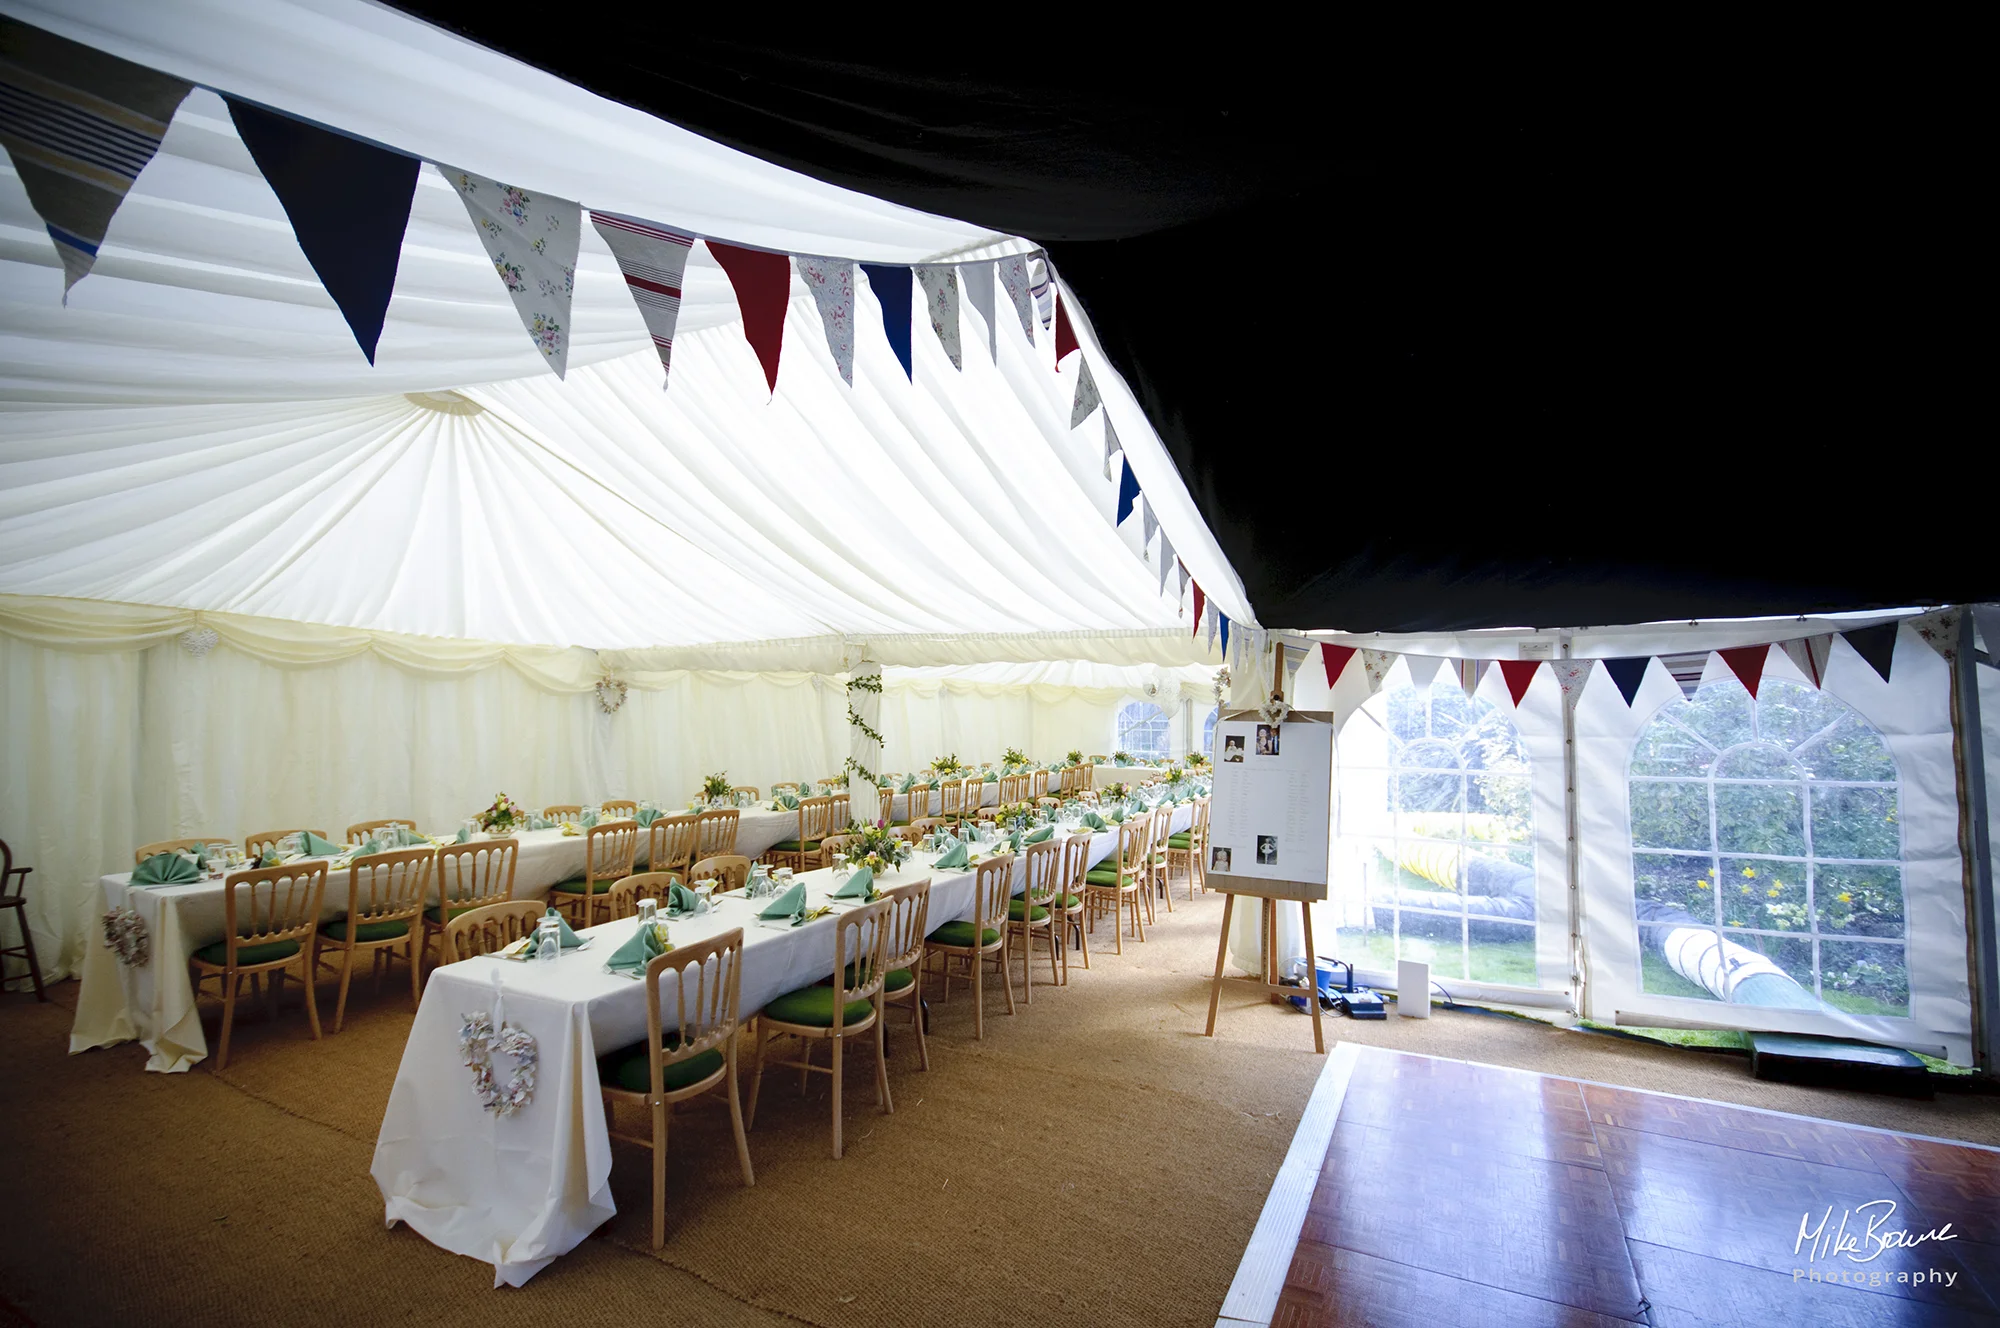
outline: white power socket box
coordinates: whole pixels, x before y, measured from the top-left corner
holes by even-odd
[[[1424,961],[1398,960],[1397,1004],[1398,1015],[1416,1018],[1429,1018],[1431,1014],[1429,992],[1431,983],[1430,965]]]

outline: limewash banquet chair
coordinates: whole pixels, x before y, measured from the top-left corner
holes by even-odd
[[[817,865],[822,841],[836,831],[832,820],[835,810],[835,800],[832,796],[802,799],[796,811],[797,823],[795,837],[776,842],[765,855],[766,860],[803,872]]]
[[[926,944],[930,878],[912,884],[884,889],[881,894],[892,904],[888,925],[887,955],[883,961],[886,970],[883,991],[884,1019],[889,1005],[908,1004],[912,1027],[918,1041],[921,1069],[930,1070],[920,981]]]
[[[216,845],[233,846],[230,840],[218,836],[197,836],[186,838],[166,840],[144,845],[135,850],[135,865],[145,862],[149,858],[162,853],[177,853],[183,850],[192,851],[204,845]]]
[[[716,809],[701,812],[697,816],[698,825],[696,846],[694,852],[697,859],[735,854],[740,816],[738,809]]]
[[[585,831],[585,865],[581,875],[553,886],[549,893],[549,902],[560,909],[568,909],[575,920],[572,925],[585,928],[596,924],[607,894],[614,883],[632,874],[640,826],[634,820],[616,820],[602,823]]]
[[[247,857],[254,863],[289,837],[311,834],[326,839],[325,832],[300,828],[261,831],[246,837],[244,843]]]
[[[1014,940],[1018,938],[1022,952],[1025,1003],[1032,1004],[1034,938],[1039,934],[1047,941],[1051,985],[1059,984],[1057,925],[1053,916],[1058,894],[1062,892],[1061,870],[1064,844],[1052,838],[1047,841],[1026,846],[1021,860],[1024,876],[1024,890],[1010,901],[1008,911],[1007,980],[1011,985],[1011,953]]]
[[[496,952],[533,933],[545,911],[545,905],[539,899],[505,901],[482,906],[454,916],[444,930],[440,948],[441,964],[450,964]]]
[[[433,936],[441,938],[452,918],[471,911],[512,900],[519,852],[519,840],[510,837],[444,845],[437,850],[435,873],[437,903],[426,908],[423,920],[424,943],[426,951]],[[439,962],[446,962],[440,941]]]
[[[692,813],[658,817],[647,829],[648,842],[647,867],[654,871],[684,871],[694,860],[699,842],[699,818]]]
[[[600,805],[600,812],[606,816],[623,819],[635,818],[639,808],[638,801],[616,799],[603,801]]]
[[[1060,870],[1061,890],[1051,906],[1056,917],[1055,940],[1061,952],[1061,983],[1068,983],[1071,942],[1073,938],[1087,971],[1090,967],[1087,918],[1086,881],[1093,836],[1087,831],[1072,835],[1066,840]]]
[[[1194,800],[1190,828],[1186,831],[1170,834],[1167,840],[1170,871],[1174,865],[1181,865],[1187,873],[1190,900],[1194,899],[1198,890],[1205,890],[1205,857],[1208,835],[1209,813],[1209,798],[1204,794]]]
[[[363,844],[376,831],[391,827],[398,827],[415,831],[415,822],[413,818],[404,817],[369,820],[349,825],[345,833],[345,843],[356,846]]]
[[[738,1078],[740,997],[743,932],[740,927],[706,940],[682,945],[649,961],[644,979],[647,996],[647,1030],[644,1042],[612,1053],[599,1061],[599,1079],[610,1137],[652,1149],[652,1247],[659,1250],[665,1243],[666,1154],[673,1106],[719,1087],[726,1089],[739,1165],[745,1186],[755,1185]],[[648,1112],[650,1128],[646,1134],[621,1133],[617,1128],[617,1107],[632,1106]],[[674,990],[672,1024],[663,1016],[662,987]]]
[[[672,886],[683,883],[677,873],[649,871],[635,873],[615,882],[606,895],[609,921],[636,916],[640,899],[650,898],[661,904],[663,912],[670,898]]]
[[[1112,865],[1093,868],[1086,872],[1084,880],[1090,927],[1108,907],[1113,917],[1116,953],[1121,954],[1125,928],[1123,913],[1129,899],[1131,924],[1139,942],[1146,940],[1140,896],[1150,876],[1150,817],[1128,818],[1118,826],[1118,846]]]
[[[421,1000],[422,915],[437,851],[428,847],[386,851],[354,858],[348,870],[346,917],[320,926],[315,942],[314,978],[322,965],[334,967],[340,976],[333,1033],[340,1033],[356,955],[370,952],[379,985],[383,963],[400,953],[409,965],[413,1014]],[[339,951],[338,962],[329,961],[328,951]]]
[[[689,869],[687,880],[691,882],[713,879],[719,883],[716,888],[719,893],[741,889],[747,881],[753,864],[748,857],[734,854],[722,854],[702,858]]]
[[[1011,978],[1006,962],[1006,935],[1015,855],[1007,854],[988,859],[976,867],[973,919],[949,921],[932,931],[926,939],[926,960],[938,958],[943,982],[942,1003],[949,1001],[952,960],[966,962],[975,997],[975,1039],[984,1040],[984,971],[989,962],[997,966],[1010,1015],[1016,1014]]]
[[[798,1039],[801,1058],[770,1063],[800,1069],[801,1091],[810,1073],[830,1074],[832,1082],[832,1156],[837,1160],[843,1156],[842,1110],[844,1047],[847,1040],[873,1033],[878,1104],[885,1113],[893,1112],[883,1044],[883,993],[893,900],[885,899],[834,916],[834,967],[831,982],[790,991],[768,1002],[757,1016],[756,1048],[748,1115],[750,1125],[754,1126],[769,1042],[783,1037]],[[819,1040],[831,1043],[831,1067],[812,1064],[811,1049]]]
[[[313,1041],[322,1037],[313,981],[314,942],[328,869],[328,859],[308,859],[268,868],[254,868],[229,874],[224,880],[224,939],[195,950],[189,961],[196,995],[205,981],[216,980],[224,1007],[214,1071],[226,1069],[235,1013],[243,977],[270,974],[270,1009],[275,1014],[281,994],[283,977],[294,964],[298,964]]]
[[[573,822],[580,818],[583,809],[581,804],[555,804],[543,808],[541,814],[544,819],[554,822]]]

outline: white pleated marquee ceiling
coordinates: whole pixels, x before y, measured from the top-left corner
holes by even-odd
[[[1046,330],[1031,344],[1002,298],[997,330],[963,307],[964,368],[955,370],[919,317],[912,382],[882,336],[880,307],[859,273],[853,386],[835,369],[811,296],[796,275],[775,394],[744,338],[732,287],[701,245],[690,260],[670,390],[609,250],[585,228],[566,382],[533,349],[456,196],[434,168],[422,172],[376,364],[366,363],[213,91],[196,90],[115,219],[94,271],[63,301],[57,256],[11,169],[0,188],[0,592],[154,605],[438,637],[644,651],[656,666],[685,651],[711,665],[829,654],[786,644],[894,640],[899,662],[915,665],[1067,658],[1185,666],[1211,658],[1133,520],[1117,530],[1099,419],[1069,428],[1079,355],[1057,368]],[[115,0],[0,0],[7,14],[136,62],[480,174],[751,245],[898,264],[1025,252],[1028,243],[841,190],[724,148],[400,15],[356,0],[208,0],[165,7]],[[1071,301],[1080,341],[1146,500],[1188,571],[1234,621],[1251,620],[1243,592],[1152,429]]]

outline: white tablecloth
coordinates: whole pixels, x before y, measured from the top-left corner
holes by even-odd
[[[388,1104],[371,1171],[383,1194],[387,1222],[404,1221],[440,1247],[494,1264],[496,1285],[520,1285],[616,1213],[610,1190],[611,1149],[595,1066],[599,1056],[645,1039],[646,1001],[642,983],[604,972],[604,962],[631,934],[636,920],[625,919],[588,930],[591,945],[548,964],[483,958],[440,968],[429,979]],[[725,898],[709,915],[672,922],[676,943],[694,942],[740,926],[746,931],[740,1009],[746,1017],[780,994],[810,985],[833,973],[833,916],[795,928],[762,927],[755,916],[764,903]],[[483,1010],[518,1024],[535,1037],[540,1060],[534,1100],[509,1117],[483,1111],[460,1060],[457,1039],[464,1017]],[[929,927],[971,916],[974,873],[934,871],[929,855],[915,854],[902,870],[879,878],[885,887],[931,877]],[[813,907],[833,888],[830,871],[803,874]],[[1115,851],[1115,831],[1093,836],[1092,862]],[[1186,828],[1192,808],[1176,808],[1174,828]],[[498,1063],[496,1079],[511,1073],[511,1065]]]
[[[226,927],[221,879],[174,886],[130,886],[130,872],[101,877],[102,913],[125,904],[139,912],[150,934],[150,961],[143,966],[125,967],[97,932],[85,948],[78,1004],[70,1041],[71,1053],[137,1039],[151,1052],[146,1069],[163,1072],[183,1072],[206,1056],[207,1049],[187,961],[196,949],[222,939]],[[582,874],[586,837],[550,830],[520,832],[513,898],[544,899],[553,885]],[[737,851],[753,858],[796,830],[796,814],[747,809],[739,815]],[[321,919],[331,921],[346,915],[348,875],[345,868],[329,872]],[[648,838],[642,830],[638,857],[644,863]]]

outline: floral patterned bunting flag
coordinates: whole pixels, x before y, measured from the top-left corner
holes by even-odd
[[[1088,364],[1087,357],[1080,357],[1080,370],[1073,397],[1071,428],[1075,430],[1101,403],[1101,398]]]
[[[592,210],[592,224],[612,250],[656,348],[664,373],[670,370],[672,343],[679,313],[685,268],[695,237],[688,233],[637,218]]]
[[[854,270],[852,262],[841,259],[801,256],[797,260],[799,271],[816,302],[831,353],[844,381],[851,387],[853,383],[854,333]]]
[[[193,85],[13,20],[0,16],[0,137],[29,201],[52,240],[64,271],[64,296],[92,268],[112,218],[140,172],[154,156],[172,118]]]
[[[989,357],[997,362],[997,335],[994,270],[997,263],[989,261],[960,265],[959,283],[967,301],[982,318],[987,329],[989,341]]]
[[[1920,615],[1906,620],[1906,624],[1921,639],[1949,663],[1955,663],[1958,653],[1960,609],[1950,608]]]
[[[1104,456],[1103,473],[1108,480],[1111,476],[1111,468],[1114,457],[1123,450],[1107,411],[1104,417]]]
[[[923,291],[931,326],[953,367],[963,371],[958,304],[959,292],[958,274],[956,267],[918,266],[915,270],[916,279]]]
[[[1597,660],[1590,658],[1569,658],[1552,661],[1551,668],[1561,690],[1563,703],[1566,709],[1573,710],[1594,670]]]
[[[1032,285],[1028,256],[1013,256],[998,260],[995,266],[996,274],[1017,314],[1024,332],[1031,346],[1035,341]]]
[[[436,167],[457,192],[534,345],[560,379],[565,376],[575,272],[580,244],[581,208],[577,202],[537,195],[449,166]]]
[[[1379,691],[1387,674],[1394,663],[1396,657],[1393,652],[1364,648],[1360,652],[1370,696]]]

